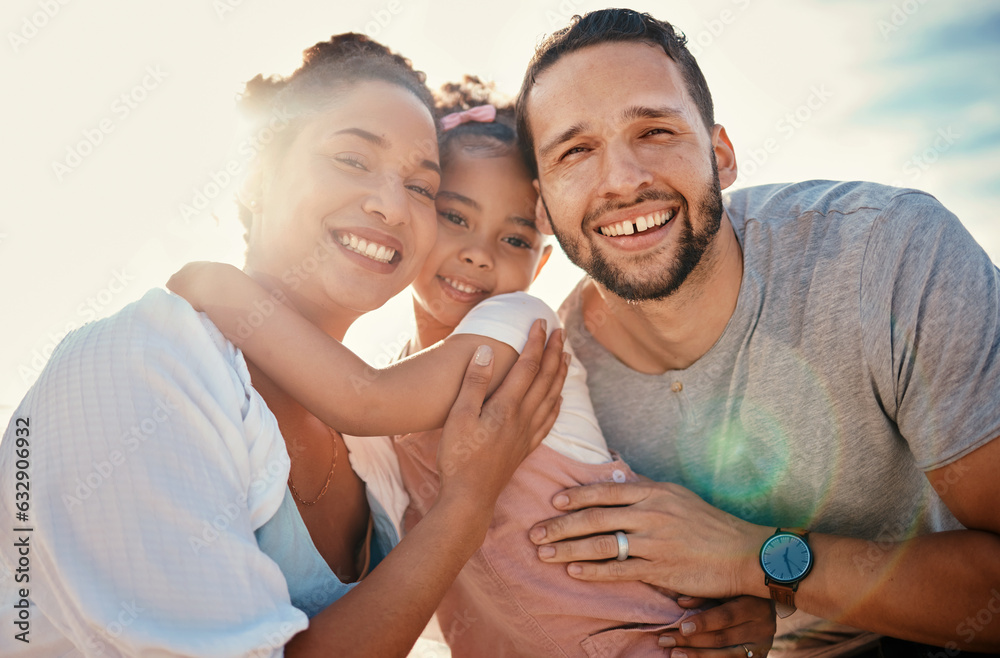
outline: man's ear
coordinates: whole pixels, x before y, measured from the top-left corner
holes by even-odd
[[[248,170],[238,191],[238,198],[241,204],[251,210],[254,214],[258,214],[262,206],[263,188],[263,167],[260,156],[256,156],[249,164]]]
[[[554,235],[551,227],[551,223],[540,190],[540,185],[538,179],[534,179],[532,183],[537,194],[536,207],[536,223],[539,229],[543,234],[550,235]]]
[[[734,149],[724,127],[720,124],[716,124],[712,131],[712,143],[718,169],[720,188],[725,189],[734,183],[738,174]]]
[[[532,276],[532,283],[536,280],[543,267],[548,261],[553,249],[552,244],[548,244],[543,247],[533,278]]]

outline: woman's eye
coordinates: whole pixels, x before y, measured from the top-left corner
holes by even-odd
[[[437,213],[447,222],[460,226],[467,226],[467,223],[462,216],[452,211],[444,210]]]
[[[418,185],[408,185],[408,189],[424,196],[433,202],[437,198],[432,188],[424,186]]]
[[[359,157],[352,155],[338,155],[335,159],[339,162],[351,167],[364,171],[368,170],[363,161]]]

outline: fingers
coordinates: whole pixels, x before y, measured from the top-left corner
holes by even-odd
[[[630,527],[623,524],[620,507],[644,500],[649,495],[650,485],[643,483],[600,483],[565,490],[553,498],[553,505],[560,509],[585,509],[538,523],[529,531],[529,536],[535,544],[549,543],[601,533],[610,533]]]
[[[478,417],[482,408],[492,376],[493,368],[493,349],[487,345],[480,345],[477,349],[467,368],[457,399],[448,417],[460,414],[466,414]]]
[[[672,648],[663,654],[672,658],[764,658],[766,652],[748,644],[746,649],[740,645],[718,648],[704,648],[684,647]],[[668,647],[673,645],[662,644],[659,646]]]
[[[679,606],[686,609],[691,609],[703,607],[715,602],[714,600],[700,597],[695,597],[680,595],[675,597]]]
[[[524,397],[522,404],[529,409],[538,406],[551,406],[561,393],[566,374],[568,370],[569,357],[564,351],[565,331],[557,328],[551,335],[541,357],[538,373]]]
[[[684,620],[679,629],[668,631],[661,636],[660,646],[723,651],[738,649],[736,655],[746,657],[747,649],[753,653],[755,658],[763,657],[771,647],[776,627],[773,608],[769,600],[748,596],[741,596],[724,602],[717,606],[691,616]],[[722,656],[731,654],[687,651],[688,655]]]

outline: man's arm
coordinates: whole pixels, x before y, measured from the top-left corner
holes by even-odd
[[[971,529],[925,535],[895,544],[812,533],[809,540],[815,555],[815,567],[800,585],[796,597],[797,607],[811,614],[891,636],[939,646],[976,651],[1000,652],[1000,509],[995,502],[1000,499],[1000,439],[996,439],[950,465],[927,474],[954,514]],[[775,528],[753,525],[712,507],[682,486],[660,483],[604,484],[570,489],[554,499],[556,508],[577,512],[538,524],[530,533],[544,562],[567,562],[570,575],[587,580],[638,580],[695,596],[728,597],[741,595],[770,596],[757,558],[760,546]],[[631,558],[623,562],[614,561],[608,535],[622,528],[629,536]]]

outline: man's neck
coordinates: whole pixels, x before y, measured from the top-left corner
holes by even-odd
[[[728,217],[725,213],[715,240],[698,265],[678,290],[667,299],[641,302],[628,302],[593,281],[588,281],[582,292],[582,308],[587,328],[597,341],[631,369],[648,374],[660,374],[668,370],[686,369],[709,351],[723,333],[736,307],[743,274],[743,253]]]

